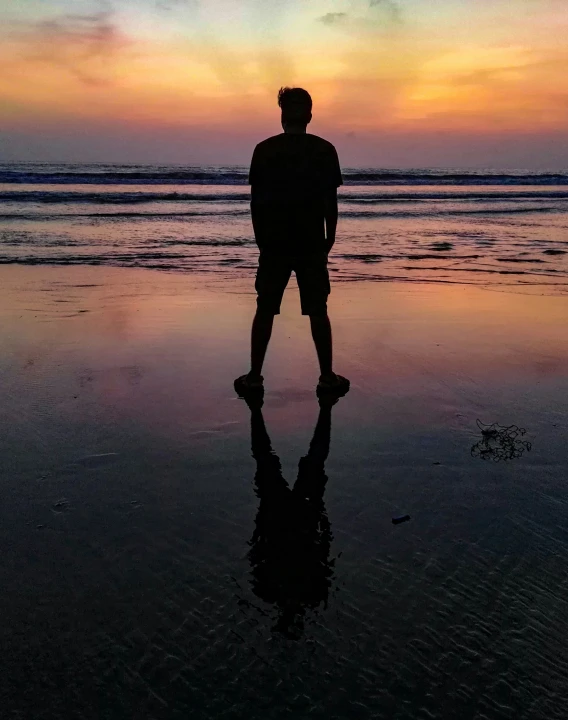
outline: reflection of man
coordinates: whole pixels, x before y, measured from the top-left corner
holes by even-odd
[[[282,88],[278,95],[283,133],[269,138],[256,146],[251,163],[249,181],[251,185],[251,212],[256,242],[260,250],[259,265],[256,278],[257,310],[253,323],[251,338],[251,370],[234,382],[238,394],[263,387],[261,371],[272,330],[274,316],[280,313],[281,299],[292,272],[296,274],[300,295],[302,314],[309,316],[320,367],[318,394],[331,390],[337,393],[348,390],[350,381],[332,371],[332,333],[327,311],[327,298],[330,291],[327,257],[335,241],[338,214],[337,201],[337,187],[343,183],[337,154],[333,145],[320,137],[307,133],[306,129],[312,117],[312,101],[308,92],[300,88]]]
[[[252,590],[263,601],[276,605],[278,609],[278,620],[274,629],[295,638],[302,632],[305,611],[326,604],[333,571],[333,561],[329,557],[332,535],[323,500],[327,477],[323,468],[329,452],[331,425],[331,409],[337,398],[320,398],[320,412],[308,453],[300,460],[297,479],[292,489],[282,476],[280,459],[273,451],[261,411],[262,399],[258,397],[247,400],[251,413],[251,431],[252,453],[256,461],[255,489],[260,501],[249,556],[252,568]]]

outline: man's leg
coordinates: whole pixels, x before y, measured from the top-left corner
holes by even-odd
[[[267,349],[272,333],[274,314],[258,309],[253,320],[251,335],[251,369],[248,376],[250,380],[257,380],[260,378]]]
[[[345,394],[349,388],[349,380],[333,372],[333,358],[331,326],[327,312],[327,299],[330,292],[330,286],[327,265],[327,255],[323,253],[315,253],[298,259],[294,267],[298,282],[303,315],[309,315],[312,335],[316,349],[320,368],[320,378],[317,388],[318,395],[329,390],[338,396]]]
[[[267,349],[271,336],[274,318],[280,311],[280,306],[283,294],[291,274],[291,267],[288,257],[271,255],[261,252],[255,285],[257,293],[257,310],[253,321],[251,335],[251,365],[249,373],[238,378],[235,382],[235,388],[242,397],[244,392],[262,390],[263,384],[261,373]]]
[[[320,368],[320,377],[317,388],[317,393],[319,397],[325,396],[326,394],[330,393],[337,398],[342,396],[348,392],[350,385],[349,381],[344,377],[333,372],[332,366],[333,358],[331,325],[327,313],[320,313],[316,314],[310,314],[310,321],[312,334],[318,357]]]
[[[332,365],[333,361],[332,342],[332,332],[329,318],[327,314],[310,315],[311,330],[317,354],[320,367],[321,378],[327,380],[333,376]]]

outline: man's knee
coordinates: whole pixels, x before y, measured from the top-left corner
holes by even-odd
[[[255,320],[261,323],[267,324],[272,322],[276,313],[272,310],[268,308],[258,307],[255,314]]]
[[[327,311],[322,311],[324,312],[319,312],[309,313],[310,322],[313,324],[321,324],[328,323],[329,319]]]
[[[323,295],[315,294],[313,297],[311,296],[306,297],[306,293],[301,299],[301,307],[303,315],[307,315],[311,318],[322,321],[326,320],[328,316],[327,314],[328,310],[327,305],[327,295]]]

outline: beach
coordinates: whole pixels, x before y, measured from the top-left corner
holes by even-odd
[[[0,446],[2,489],[1,638],[2,708],[7,718],[395,718],[548,719],[565,717],[568,541],[566,522],[566,420],[568,408],[568,298],[558,286],[484,283],[348,280],[334,283],[329,305],[334,332],[336,370],[351,378],[351,392],[330,409],[319,409],[315,393],[317,364],[306,318],[301,317],[295,280],[288,287],[264,370],[266,392],[263,407],[251,410],[233,391],[233,379],[247,369],[250,322],[254,310],[253,269],[233,274],[142,268],[16,262],[0,268]],[[320,483],[318,500],[302,504],[302,524],[262,488],[267,475],[294,484],[309,447],[316,425],[320,429],[308,481]],[[251,431],[263,439],[261,417],[275,454],[251,457]],[[295,556],[297,526],[314,559]],[[391,519],[406,515],[411,519],[395,526]]]

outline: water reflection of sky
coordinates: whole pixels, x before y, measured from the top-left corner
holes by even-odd
[[[120,415],[171,437],[220,425],[235,430],[242,412],[232,396],[231,379],[247,363],[249,324],[255,301],[246,283],[229,285],[230,295],[184,278],[147,272],[76,268],[67,273],[53,268],[33,270],[9,268],[14,277],[34,277],[24,292],[17,281],[4,287],[4,346],[14,361],[42,380],[40,387],[22,388],[22,398],[42,392],[57,395],[59,382],[75,387]],[[464,287],[357,283],[334,286],[329,304],[334,323],[337,368],[352,378],[353,390],[342,411],[355,424],[363,427],[379,406],[388,418],[386,426],[409,423],[427,427],[434,420],[444,421],[454,412],[467,415],[497,403],[530,403],[538,394],[560,392],[568,376],[567,342],[564,330],[567,311],[564,298],[504,293]],[[297,292],[292,281],[274,331],[265,369],[268,412],[273,412],[284,429],[296,427],[313,402],[309,393],[317,379],[315,356],[305,319],[299,315]]]

